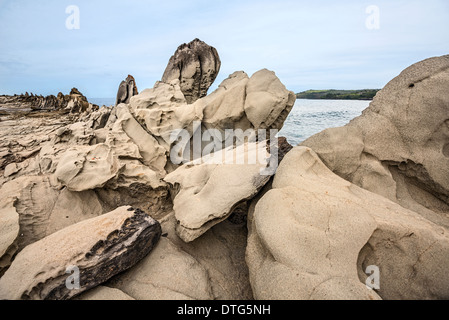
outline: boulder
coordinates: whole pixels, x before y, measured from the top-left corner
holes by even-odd
[[[246,224],[234,224],[227,220],[211,228],[204,235],[192,242],[186,243],[178,237],[175,231],[177,221],[172,212],[160,221],[162,228],[163,237],[152,252],[138,264],[124,273],[116,276],[107,283],[108,286],[117,288],[135,298],[146,300],[174,300],[178,299],[211,300],[252,300],[252,294],[248,276],[248,269],[244,261],[247,236]]]
[[[215,154],[201,164],[187,163],[165,177],[164,180],[173,186],[174,205],[173,209],[178,223],[176,230],[180,238],[187,242],[191,242],[203,234],[213,226],[228,218],[239,204],[252,198],[270,180],[270,175],[262,173],[267,166],[269,156],[266,150],[265,141],[260,143],[248,143],[235,147],[231,147]],[[254,155],[254,163],[250,160]]]
[[[257,202],[249,224],[250,232],[246,257],[249,268],[251,285],[256,299],[380,299],[447,299],[449,295],[449,277],[443,266],[449,265],[449,235],[443,228],[383,197],[363,189],[339,177],[329,170],[311,149],[304,147],[296,147],[285,156],[274,178],[273,189],[269,191]],[[371,265],[379,269],[380,287],[374,291],[366,286],[369,274],[365,273]]]
[[[134,77],[130,75],[128,75],[128,76],[125,80],[120,83],[117,95],[116,102],[116,106],[121,103],[123,103],[128,104],[132,96],[138,95],[138,91]]]
[[[170,59],[162,78],[162,82],[169,83],[173,80],[179,80],[182,93],[184,94],[186,101],[190,104],[201,98],[205,97],[209,88],[215,80],[219,72],[221,66],[221,62],[217,50],[199,39],[195,39],[189,43],[181,45]]]
[[[423,217],[448,228],[449,222],[447,214],[449,210],[449,156],[448,152],[449,130],[449,96],[446,89],[449,85],[449,55],[428,59],[412,65],[391,81],[378,93],[368,108],[357,118],[344,127],[325,130],[303,142],[302,145],[312,148],[329,168],[343,178],[359,186],[385,197],[407,208],[420,213]]]
[[[122,168],[118,160],[107,145],[101,144],[91,146],[79,146],[68,149],[60,160],[54,177],[71,191],[81,191],[90,190],[103,187],[108,181],[115,177]]]
[[[28,246],[18,254],[11,266],[0,280],[0,299],[17,300],[38,300],[69,299],[103,283],[113,276],[130,268],[147,255],[158,241],[161,234],[160,224],[143,212],[129,207],[120,207],[114,211],[96,218],[90,219],[61,230],[43,239]],[[72,287],[66,283],[76,284],[76,267],[79,272],[79,289]],[[73,280],[67,270],[74,272]]]

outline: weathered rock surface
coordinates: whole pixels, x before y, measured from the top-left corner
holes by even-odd
[[[0,257],[4,256],[4,255],[8,250],[18,236],[20,227],[19,222],[19,216],[17,212],[12,203],[2,203],[2,206],[0,208]]]
[[[106,281],[113,276],[133,266],[150,252],[159,239],[161,232],[160,224],[143,212],[127,207],[121,207],[114,211],[96,218],[87,220],[64,229],[28,246],[18,254],[12,265],[0,280],[0,299],[31,299],[35,300],[48,299],[69,299]],[[80,289],[68,289],[65,282],[68,277],[66,270],[74,266],[79,267],[80,277]]]
[[[125,80],[120,83],[117,95],[116,102],[116,106],[121,103],[123,103],[128,104],[132,96],[138,95],[138,91],[134,77],[130,75],[128,75],[128,76]]]
[[[226,149],[210,158],[202,164],[187,163],[163,179],[174,187],[174,208],[176,219],[178,220],[177,233],[186,242],[192,241],[200,236],[214,225],[228,218],[239,204],[254,197],[258,192],[268,181],[271,175],[263,173],[268,164],[269,155],[266,151],[266,143],[246,143],[235,148]],[[249,159],[254,155],[254,163]],[[259,156],[258,161],[255,156]]]
[[[72,191],[81,191],[90,190],[103,187],[107,182],[116,176],[121,168],[117,158],[113,156],[110,148],[102,143],[94,146],[79,146],[69,149],[62,157],[55,173],[55,178]]]
[[[449,137],[449,95],[447,89],[449,85],[449,55],[425,60],[411,66],[390,82],[377,95],[364,113],[344,127],[325,130],[301,144],[312,148],[329,168],[343,178],[419,213],[424,217],[442,226],[449,227],[449,157],[448,153]]]
[[[173,80],[179,80],[181,90],[185,97],[186,101],[190,104],[201,98],[205,97],[210,86],[212,85],[218,74],[221,66],[221,62],[217,50],[198,39],[194,39],[192,42],[179,46],[175,53],[170,59],[162,78],[162,82],[169,83]]]
[[[34,111],[63,111],[66,113],[82,113],[82,112],[98,110],[98,106],[89,103],[86,97],[75,88],[73,88],[68,96],[60,92],[57,96],[51,95],[45,97],[26,93],[25,95],[5,96],[1,97],[0,102],[2,109],[7,111],[10,113],[19,113],[33,110]]]
[[[168,154],[174,145],[184,147],[190,144],[191,140],[179,142],[173,134],[174,130],[186,130],[192,138],[195,132],[203,135],[206,130],[217,130],[213,140],[222,141],[222,147],[226,146],[225,129],[242,130],[276,129],[280,130],[295,102],[296,98],[293,92],[288,91],[272,71],[264,69],[257,72],[250,78],[243,72],[236,72],[228,77],[214,92],[190,105],[185,102],[177,79],[168,84],[161,82],[157,83],[153,89],[147,89],[139,95],[132,98],[129,107],[131,112],[140,123],[156,138],[160,145],[164,147]],[[200,155],[191,154],[188,148],[181,148],[186,151],[185,158],[187,163],[201,155],[205,146],[201,146]],[[250,94],[246,94],[247,90]]]
[[[250,219],[250,232],[247,251],[247,260],[253,292],[256,299],[377,299],[381,297],[387,299],[447,299],[449,295],[449,278],[443,268],[449,264],[449,235],[445,229],[385,198],[360,188],[332,173],[310,148],[296,147],[286,155],[275,176],[272,189],[259,200]],[[367,276],[364,271],[370,264],[380,268],[380,290],[372,291],[365,286]]]
[[[82,294],[73,300],[81,300],[104,301],[112,301],[116,300],[119,301],[123,301],[136,300],[119,290],[115,288],[111,288],[103,286],[99,286]]]
[[[210,281],[206,270],[192,257],[178,248],[168,239],[162,238],[160,242],[155,248],[153,252],[149,255],[139,264],[120,277],[120,283],[118,286],[122,291],[139,300],[212,300],[212,294],[210,288]]]
[[[115,287],[136,299],[151,300],[201,299],[228,300],[252,300],[252,294],[248,276],[248,269],[244,261],[247,238],[247,231],[246,224],[233,224],[227,220],[213,227],[202,236],[194,241],[186,243],[178,237],[175,231],[177,222],[173,212],[161,220],[163,236],[152,252],[137,265],[126,272],[115,277],[108,282],[108,286]]]

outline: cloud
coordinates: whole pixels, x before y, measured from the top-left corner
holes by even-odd
[[[83,86],[96,97],[115,96],[116,86],[129,73],[134,75],[140,88],[151,87],[161,76],[170,57],[181,43],[190,41],[197,37],[216,47],[222,59],[222,69],[215,85],[237,69],[251,74],[262,68],[274,70],[285,84],[294,91],[315,86],[341,86],[358,88],[362,85],[381,86],[410,64],[431,56],[440,55],[449,52],[449,6],[446,0],[375,1],[380,10],[380,30],[368,30],[365,25],[367,15],[365,10],[371,1],[337,1],[323,0],[314,2],[293,0],[273,1],[256,0],[240,1],[147,1],[133,0],[127,1],[47,0],[42,2],[21,0],[2,0],[0,4],[0,42],[2,46],[0,53],[0,70],[8,73],[9,85],[5,86],[1,83],[0,89],[10,93],[27,91],[30,85],[38,90],[56,92],[70,86]],[[65,29],[66,7],[75,3],[80,7],[80,30]]]

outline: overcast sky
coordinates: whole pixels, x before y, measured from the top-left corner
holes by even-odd
[[[152,87],[161,77],[169,59],[179,45],[197,37],[218,49],[222,62],[222,68],[214,88],[233,71],[242,70],[250,75],[263,68],[273,69],[288,89],[298,92],[309,89],[348,89],[381,88],[406,67],[425,58],[449,54],[449,0],[343,0],[288,1],[202,0],[197,1],[97,0],[0,0],[0,94],[32,92],[45,95],[69,92],[72,87],[76,87],[89,98],[115,97],[119,83],[130,73],[135,77],[139,90]],[[66,20],[72,16],[65,11],[69,5],[77,5],[80,14],[79,29],[68,30]],[[373,5],[379,9],[378,29],[373,28],[373,12],[366,9]]]

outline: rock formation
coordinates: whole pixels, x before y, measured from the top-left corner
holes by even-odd
[[[234,73],[211,95],[188,105],[177,78],[169,83],[161,82],[113,108],[103,107],[98,110],[79,108],[76,113],[48,114],[37,110],[34,117],[5,117],[0,126],[0,153],[1,157],[0,188],[1,218],[4,223],[1,240],[0,274],[7,298],[55,298],[47,292],[27,297],[26,287],[35,286],[31,275],[23,286],[24,291],[13,297],[8,295],[12,274],[21,270],[21,257],[30,255],[26,249],[35,246],[34,251],[44,250],[48,240],[76,225],[100,218],[119,207],[129,205],[142,210],[163,223],[165,237],[154,255],[149,255],[141,262],[143,270],[168,270],[169,259],[158,261],[160,252],[171,252],[179,264],[180,273],[194,261],[198,266],[192,272],[198,281],[189,281],[185,276],[173,277],[172,273],[150,277],[137,268],[106,281],[101,277],[94,285],[104,283],[104,287],[80,298],[115,296],[151,299],[189,297],[205,299],[252,299],[252,294],[248,279],[248,269],[244,261],[247,231],[244,219],[234,217],[245,214],[246,203],[270,180],[270,175],[261,176],[259,172],[271,163],[265,142],[244,144],[244,138],[233,142],[226,152],[230,155],[236,153],[245,158],[256,145],[263,161],[255,164],[223,165],[203,156],[205,150],[217,151],[226,146],[225,129],[252,130],[281,128],[295,101],[294,94],[286,89],[273,72],[264,69],[249,77],[243,72]],[[219,190],[234,189],[228,200],[215,208],[215,217],[208,217],[207,207],[199,214],[185,206],[192,191],[185,182],[192,177],[200,181],[203,174],[210,174],[199,197],[209,201],[221,198]],[[199,154],[190,154],[189,147],[196,149],[194,135],[207,135],[212,129],[223,135],[214,144],[214,150],[208,149],[210,143],[199,143]],[[182,129],[192,135],[185,141],[175,142],[171,134]],[[184,151],[181,163],[172,161],[172,150],[179,146]],[[201,228],[196,230],[187,223],[184,229],[178,226],[179,221],[190,221],[201,220]],[[259,106],[262,116],[258,116],[254,110],[258,101],[264,101],[259,95],[268,99]],[[191,168],[183,162],[198,161],[203,164]],[[69,298],[60,287],[56,298]],[[82,100],[78,91],[72,90],[71,97]],[[229,174],[235,176],[221,186]],[[59,279],[62,275],[48,274],[52,278]],[[245,90],[253,91],[247,100]],[[206,190],[212,191],[211,198],[207,197]],[[183,289],[179,286],[182,281],[187,281]],[[173,207],[173,198],[180,205]]]
[[[128,104],[132,96],[138,95],[138,91],[134,77],[130,75],[128,75],[128,76],[125,80],[120,83],[117,95],[116,102],[116,106],[121,103],[123,103]]]
[[[449,156],[447,151],[449,143],[449,96],[446,89],[449,85],[449,56],[427,59],[414,65],[405,70],[382,89],[361,116],[353,120],[345,127],[329,129],[310,138],[301,144],[313,149],[330,169],[342,177],[365,189],[372,191],[423,215],[427,219],[449,228],[449,220],[447,216],[449,209]]]
[[[294,148],[284,139],[266,130],[281,129],[295,102],[295,95],[286,88],[272,71],[263,69],[250,76],[240,70],[232,74],[206,97],[206,92],[218,73],[220,62],[216,50],[195,39],[191,44],[181,46],[171,59],[162,80],[138,95],[133,77],[128,77],[119,90],[120,102],[114,107],[95,108],[75,89],[67,96],[49,97],[46,105],[31,112],[30,102],[45,99],[32,94],[0,98],[0,299],[78,299],[82,300],[175,299],[209,299],[232,300],[271,299],[449,299],[449,279],[445,267],[449,265],[448,208],[448,87],[449,56],[430,59],[410,67],[380,91],[368,109],[345,127],[326,130]],[[81,289],[73,292],[66,285],[68,265],[80,267]],[[367,288],[368,270],[379,269],[380,287]],[[58,101],[65,101],[60,111]]]
[[[358,187],[332,173],[310,148],[296,147],[286,155],[275,176],[271,190],[261,197],[250,216],[250,232],[246,254],[252,288],[255,299],[346,299],[439,299],[447,299],[449,295],[449,277],[441,266],[449,266],[449,234],[441,227],[385,198]],[[375,292],[365,285],[367,277],[366,268],[371,265],[380,267],[380,289]]]
[[[158,241],[161,234],[160,224],[143,212],[129,207],[122,207],[110,213],[68,227],[28,246],[18,254],[12,265],[0,280],[0,299],[51,300],[68,299],[77,295],[106,281],[113,276],[129,268],[146,256]],[[70,288],[67,284],[67,270],[71,271],[74,266],[79,274],[79,288]]]
[[[253,298],[248,276],[248,269],[245,263],[245,251],[247,239],[247,230],[246,223],[236,224],[226,220],[214,226],[193,242],[186,243],[176,235],[177,221],[173,212],[160,220],[163,236],[152,252],[138,264],[124,273],[113,278],[104,285],[115,288],[138,300],[193,299],[234,300],[249,300]]]
[[[199,39],[195,39],[189,43],[181,45],[170,59],[162,78],[162,82],[169,83],[173,80],[179,80],[182,93],[184,94],[186,101],[190,104],[201,98],[205,97],[209,88],[215,80],[219,72],[221,66],[221,62],[217,50]]]
[[[287,90],[277,77],[274,72],[264,69],[255,73],[251,78],[244,72],[235,72],[222,82],[217,90],[192,104],[187,103],[181,91],[178,80],[174,80],[169,84],[162,82],[158,82],[153,89],[144,90],[141,94],[132,98],[129,107],[131,112],[139,122],[143,124],[146,128],[169,153],[175,143],[172,136],[173,129],[183,129],[188,131],[191,136],[196,132],[203,132],[209,130],[219,130],[224,147],[225,145],[225,130],[229,129],[245,131],[249,129],[257,131],[258,130],[281,129],[296,100],[294,93]],[[189,155],[189,160],[195,160]]]
[[[75,88],[72,89],[69,95],[64,95],[63,93],[59,92],[57,96],[51,95],[44,97],[31,94],[19,95],[15,95],[10,97],[6,96],[0,99],[1,106],[10,112],[26,111],[30,110],[35,111],[62,111],[74,114],[98,110],[98,106],[89,103],[86,97]]]
[[[173,192],[174,200],[173,199],[175,216],[178,221],[177,232],[180,238],[187,242],[193,241],[213,226],[228,218],[239,204],[254,197],[258,192],[270,179],[270,175],[265,175],[261,173],[268,164],[269,154],[266,154],[266,144],[248,143],[234,148],[226,149],[223,154],[215,154],[213,158],[200,165],[186,164],[167,176],[163,179],[170,183],[179,193]],[[266,155],[261,161],[251,164],[244,160],[250,153]],[[234,155],[241,158],[241,164],[230,163],[226,164],[225,159],[234,159]]]

